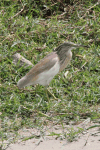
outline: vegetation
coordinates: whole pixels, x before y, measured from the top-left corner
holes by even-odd
[[[98,118],[100,118],[100,3],[95,0],[78,0],[60,1],[56,0],[52,1],[33,0],[1,0],[0,7],[0,26],[1,30],[0,39],[0,77],[1,81],[0,86],[0,111],[1,119],[0,117],[1,143],[1,148],[6,147],[4,144],[5,140],[7,141],[8,145],[11,143],[16,141],[19,137],[19,130],[25,128],[34,128],[44,132],[43,128],[47,126],[61,125],[63,129],[66,124],[72,125],[69,123],[73,120],[74,125],[79,123],[83,120],[89,118],[94,121],[98,121]],[[89,45],[90,48],[86,49],[82,48],[73,50],[73,56],[71,62],[64,71],[63,71],[54,78],[50,84],[50,90],[59,100],[55,100],[50,94],[49,97],[49,101],[48,101],[43,87],[39,85],[34,87],[27,87],[23,90],[19,90],[16,85],[18,80],[27,73],[30,69],[30,67],[24,68],[19,66],[20,61],[16,66],[12,62],[12,57],[15,53],[19,53],[27,59],[31,61],[34,65],[46,55],[51,52],[60,44],[66,41],[70,41],[76,43],[80,43],[85,45]],[[72,126],[68,133],[66,132],[60,134],[52,133],[50,135],[57,135],[59,138],[62,134],[64,138],[68,138],[69,141],[73,141],[77,134],[83,131],[82,128],[74,132]],[[64,74],[68,71],[67,75]]]

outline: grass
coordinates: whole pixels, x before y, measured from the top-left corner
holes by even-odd
[[[63,129],[65,124],[70,124],[70,121],[74,121],[74,125],[84,119],[91,118],[91,120],[98,120],[100,117],[100,4],[98,4],[92,0],[88,0],[85,2],[75,2],[73,5],[69,4],[70,8],[66,5],[67,10],[64,16],[61,11],[56,10],[55,15],[52,14],[54,11],[51,3],[46,5],[50,6],[51,16],[45,15],[40,7],[38,11],[36,11],[36,8],[32,9],[33,4],[29,9],[29,3],[24,0],[19,2],[15,1],[16,2],[9,1],[2,1],[0,5],[1,5],[0,13],[1,17],[0,24],[1,31],[0,42],[0,77],[1,81],[0,86],[0,111],[1,117],[0,121],[1,139],[1,148],[6,147],[4,143],[7,141],[10,143],[17,141],[19,136],[18,131],[24,128],[34,128],[42,131],[45,127],[51,125],[49,124],[56,125],[54,124],[61,125]],[[35,87],[26,87],[25,90],[20,90],[16,87],[17,81],[29,71],[30,67],[25,68],[23,67],[19,68],[18,64],[14,65],[12,62],[12,55],[18,52],[27,59],[31,61],[34,65],[46,55],[52,51],[56,47],[61,43],[65,41],[71,41],[75,43],[80,43],[91,47],[87,49],[80,48],[80,49],[73,50],[73,56],[71,62],[64,71],[57,75],[55,77],[50,84],[50,90],[59,100],[52,99],[54,98],[49,95],[51,101],[48,102],[44,92],[44,87],[38,86],[35,91]],[[72,127],[71,127],[68,134],[64,133],[58,134],[58,136],[67,135],[63,137],[72,142],[75,136],[83,130],[74,131]],[[64,75],[67,70],[68,72],[67,76]],[[24,10],[20,13],[21,8]],[[35,16],[33,15],[35,10]],[[52,133],[55,135],[57,133]]]

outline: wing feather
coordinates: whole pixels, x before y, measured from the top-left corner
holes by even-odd
[[[17,84],[19,88],[22,88],[31,84],[29,83],[33,83],[30,85],[33,85],[37,83],[35,82],[37,79],[39,74],[40,74],[45,71],[49,70],[55,65],[58,60],[59,62],[58,54],[57,56],[56,52],[53,52],[49,54],[45,57],[31,69],[24,77],[19,80]]]

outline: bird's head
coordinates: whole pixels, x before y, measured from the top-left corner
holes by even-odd
[[[83,47],[87,47],[89,46],[80,45],[82,44],[77,44],[70,42],[66,42],[64,43],[59,46],[54,50],[58,55],[60,59],[60,62],[63,63],[65,59],[66,59],[70,60],[72,56],[72,54],[71,50],[76,48]]]
[[[84,45],[78,44],[77,44],[70,42],[66,42],[62,44],[55,49],[55,50],[58,54],[61,50],[62,51],[66,52],[75,48],[84,47],[89,47]]]

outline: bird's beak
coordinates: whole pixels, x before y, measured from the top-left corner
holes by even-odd
[[[75,44],[73,44],[73,47],[78,47],[76,48],[82,47],[89,48],[89,46],[87,45]]]

